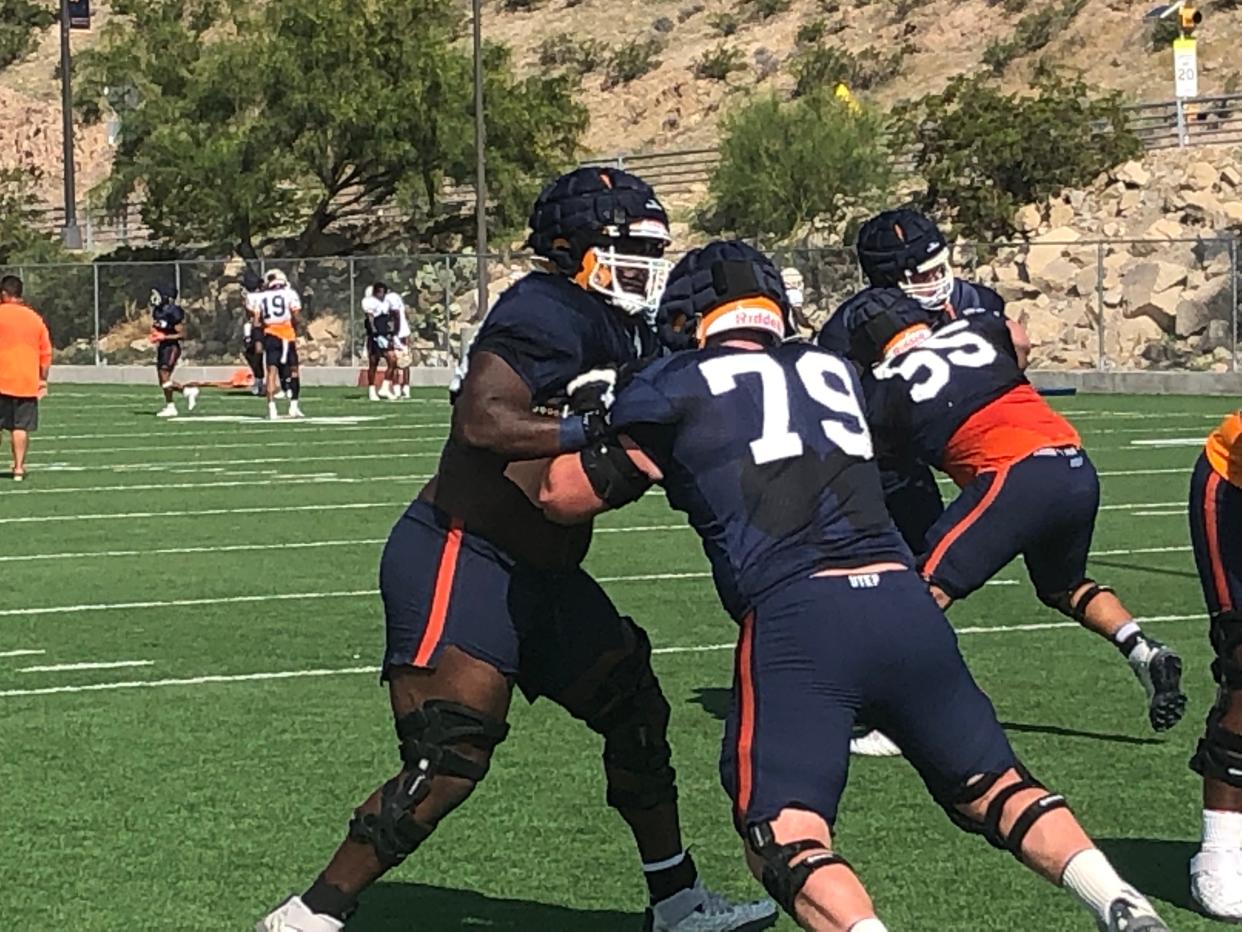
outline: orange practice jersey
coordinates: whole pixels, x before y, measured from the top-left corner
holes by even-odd
[[[1242,488],[1242,410],[1228,415],[1208,438],[1205,447],[1205,453],[1210,464],[1217,473],[1233,485]]]

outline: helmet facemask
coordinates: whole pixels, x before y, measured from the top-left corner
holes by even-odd
[[[901,290],[928,311],[939,312],[949,303],[955,280],[949,257],[948,248],[939,251],[930,259],[921,264],[913,271],[906,271],[898,284]]]
[[[666,227],[657,221],[639,221],[630,224],[627,235],[607,236],[605,245],[590,246],[583,257],[581,268],[575,279],[583,287],[601,294],[612,304],[627,314],[653,316],[666,286],[672,263],[662,257],[670,239]]]

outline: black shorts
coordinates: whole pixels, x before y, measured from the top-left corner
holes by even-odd
[[[294,366],[299,365],[296,341],[289,340],[270,334],[264,334],[263,343],[266,363],[269,368],[281,365]]]
[[[34,398],[10,396],[0,393],[0,430],[18,430],[30,432],[37,430],[38,422],[38,399]]]
[[[158,343],[156,361],[157,369],[171,372],[176,367],[182,354],[182,346],[180,341],[165,340]]]
[[[375,359],[385,358],[390,353],[396,352],[396,339],[391,336],[384,335],[379,337],[373,336],[368,336],[367,343],[367,351],[370,358]]]
[[[1075,446],[1042,449],[1002,469],[982,472],[961,491],[928,533],[927,552],[919,559],[922,574],[954,600],[964,598],[977,590],[1016,557],[1022,555],[1030,579],[1040,596],[1058,597],[1086,579],[1086,568],[1100,497],[1098,475],[1087,454]]]
[[[733,697],[722,748],[721,779],[734,804],[735,825],[742,834],[754,824],[774,819],[786,807],[813,811],[832,826],[846,784],[853,726],[861,719],[894,739],[938,803],[949,806],[966,780],[981,773],[1000,773],[1018,763],[987,696],[978,688],[959,651],[956,636],[920,578],[912,570],[803,579],[773,590],[743,619],[735,660]]]
[[[380,588],[385,608],[386,646],[383,662],[384,677],[394,667],[434,668],[443,649],[452,645],[515,680],[530,701],[543,694],[554,700],[595,665],[603,654],[631,644],[633,623],[622,617],[597,582],[579,568],[558,571],[532,568],[514,559],[488,541],[464,530],[457,521],[427,502],[415,501],[392,529],[380,562]]]

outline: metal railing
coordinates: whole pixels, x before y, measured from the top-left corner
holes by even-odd
[[[1027,325],[1035,348],[1036,365],[1050,369],[1096,371],[1240,371],[1238,344],[1240,267],[1237,238],[1204,236],[1195,239],[982,243],[957,246],[954,261],[960,275],[996,289],[1008,301],[1010,314]],[[49,319],[57,362],[99,366],[150,363],[148,294],[156,284],[174,285],[188,314],[187,363],[240,366],[244,297],[240,260],[91,263],[0,268],[25,278],[27,299]],[[303,300],[300,351],[304,365],[355,366],[365,360],[361,302],[368,284],[380,278],[406,299],[413,332],[411,346],[415,365],[438,368],[454,365],[463,350],[463,336],[479,324],[486,310],[477,307],[475,257],[471,254],[425,256],[370,256],[280,260],[269,263],[284,270]],[[807,316],[817,326],[864,283],[852,248],[785,249],[775,250],[774,258],[803,272]],[[526,256],[489,257],[491,299],[531,266]]]

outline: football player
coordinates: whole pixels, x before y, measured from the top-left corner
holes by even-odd
[[[1190,864],[1191,893],[1207,914],[1236,922],[1242,921],[1242,412],[1234,412],[1210,436],[1193,472],[1189,510],[1192,545],[1210,619],[1210,639],[1215,655],[1212,671],[1218,687],[1216,701],[1208,716],[1205,731],[1190,765],[1203,779],[1203,845]]]
[[[976,591],[1020,554],[1039,600],[1116,645],[1147,693],[1149,721],[1156,732],[1171,728],[1183,716],[1187,699],[1180,690],[1181,660],[1173,650],[1146,635],[1113,591],[1087,576],[1087,562],[1099,504],[1099,479],[1075,429],[1046,403],[1024,377],[1016,342],[1022,342],[1021,327],[995,310],[975,309],[933,329],[920,305],[898,289],[870,289],[857,296],[842,309],[852,342],[852,356],[870,367],[863,380],[871,424],[880,446],[898,459],[930,463],[957,483],[961,492],[928,531],[918,566],[942,608]]]
[[[163,418],[177,417],[179,412],[173,400],[173,393],[180,392],[185,397],[188,410],[193,410],[197,403],[198,388],[192,384],[183,385],[173,381],[173,374],[182,354],[182,343],[186,333],[185,310],[176,303],[177,288],[167,285],[158,285],[151,290],[149,300],[152,318],[150,340],[156,347],[156,360],[157,376],[166,404],[156,415]]]
[[[368,295],[363,299],[364,321],[367,337],[369,400],[376,401],[383,399],[394,400],[400,395],[392,393],[397,371],[395,338],[398,323],[389,300],[389,294],[385,283],[377,281],[370,286]],[[385,363],[385,370],[381,381],[377,370],[381,361]]]
[[[270,420],[278,419],[276,400],[278,387],[289,399],[288,417],[299,418],[304,416],[300,408],[300,371],[296,340],[295,324],[301,309],[300,297],[281,270],[274,269],[267,272],[265,278],[265,290],[259,293],[251,308],[252,324],[262,324],[266,374],[266,393]]]
[[[408,399],[410,395],[410,370],[412,363],[412,356],[409,345],[411,332],[406,305],[401,295],[394,291],[390,291],[387,298],[391,313],[397,321],[397,326],[394,341],[397,372],[395,386],[399,384],[399,397]]]
[[[253,376],[250,390],[254,396],[264,396],[266,382],[263,333],[260,302],[264,288],[263,280],[248,267],[243,273],[242,284],[245,294],[245,318],[243,322],[243,356]]]
[[[1112,932],[1168,930],[1142,895],[1124,883],[1077,823],[1062,797],[1046,790],[1018,761],[986,696],[974,682],[958,650],[952,629],[912,567],[912,556],[885,510],[857,375],[845,359],[802,342],[785,342],[791,309],[775,265],[744,243],[714,243],[686,254],[673,271],[663,303],[677,306],[701,348],[672,354],[643,368],[618,390],[609,418],[617,436],[597,439],[581,451],[553,459],[542,486],[540,502],[555,519],[574,522],[633,501],[657,481],[674,509],[684,512],[703,541],[719,598],[740,629],[721,770],[751,867],[771,894],[805,930],[880,932],[885,928],[852,867],[833,850],[832,828],[846,780],[851,726],[861,709],[897,736],[931,793],[957,825],[1009,851],[1041,876],[1068,889]]]
[[[616,168],[582,168],[551,182],[538,197],[531,218],[529,244],[545,269],[528,274],[502,294],[475,338],[454,404],[450,433],[436,474],[395,525],[381,559],[380,586],[385,608],[387,645],[383,665],[400,743],[401,770],[357,808],[347,837],[313,885],[258,923],[260,932],[330,932],[342,928],[363,889],[411,855],[487,774],[492,754],[508,733],[506,721],[515,682],[529,701],[546,695],[602,738],[607,803],[618,811],[634,834],[650,896],[647,932],[720,932],[764,929],[776,920],[771,902],[733,904],[705,889],[681,840],[675,778],[667,737],[670,709],[651,666],[651,644],[643,630],[623,615],[580,565],[590,543],[591,527],[564,528],[547,520],[519,486],[525,462],[584,447],[601,437],[605,425],[597,412],[559,414],[573,379],[585,370],[631,362],[655,349],[645,315],[654,311],[670,265],[661,257],[669,241],[667,215],[648,184]],[[586,378],[578,392],[595,392],[598,384]]]

